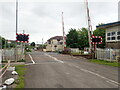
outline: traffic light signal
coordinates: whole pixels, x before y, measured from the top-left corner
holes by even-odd
[[[94,44],[102,44],[102,37],[100,36],[92,36],[91,39],[91,43]]]
[[[101,42],[101,38],[92,38],[92,42]]]
[[[27,34],[15,34],[17,35],[16,40],[17,38],[16,42],[27,42],[28,44],[29,40],[28,42],[29,38],[29,34],[25,35]]]

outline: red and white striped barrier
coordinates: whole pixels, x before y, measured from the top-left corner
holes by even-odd
[[[0,78],[4,77],[3,76],[6,72],[10,65],[10,61],[8,61],[8,62],[4,67],[0,69],[0,74],[1,72]]]

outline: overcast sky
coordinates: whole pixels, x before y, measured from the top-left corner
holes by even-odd
[[[31,1],[33,0],[19,0],[19,6],[18,11],[19,9],[18,16],[18,33],[22,33],[22,32],[24,29],[26,34],[30,34],[30,40],[28,41],[32,42],[33,41],[37,43],[41,43],[43,37],[45,43],[50,37],[57,36],[61,36],[62,34],[61,16],[61,12],[65,12],[64,13],[65,33],[67,34],[70,28],[74,28],[79,29],[77,28],[87,27],[87,19],[85,2],[84,1],[86,0],[66,0],[62,1],[58,0],[35,0]],[[94,29],[96,28],[96,24],[97,25],[100,23],[107,23],[114,22],[118,21],[118,1],[120,0],[111,0],[104,2],[106,0],[88,0],[89,2],[90,15],[93,28]],[[15,34],[15,0],[1,0],[0,5],[0,35],[7,39],[14,40],[15,40],[16,35]]]

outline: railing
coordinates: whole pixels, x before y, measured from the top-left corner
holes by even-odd
[[[120,49],[98,49],[96,50],[97,58],[97,59],[111,61],[118,61],[119,58],[117,57],[120,57]]]
[[[17,54],[14,48],[10,49],[3,49],[2,52],[2,61],[6,61],[11,60],[12,61],[16,61],[16,56],[18,61],[19,60],[24,59],[24,55],[22,50],[21,49],[17,49]]]

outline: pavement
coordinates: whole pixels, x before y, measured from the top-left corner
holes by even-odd
[[[83,58],[77,58],[72,56],[59,54],[57,53],[45,52],[33,51],[35,52],[28,53],[29,59],[27,59],[26,66],[27,70],[25,76],[25,88],[118,88],[118,68],[116,67],[109,66],[92,63],[89,62]]]

